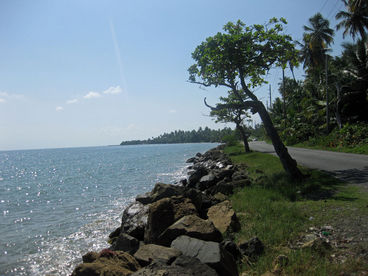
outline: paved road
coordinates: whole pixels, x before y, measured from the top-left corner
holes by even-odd
[[[368,184],[368,155],[361,155],[357,154],[343,153],[319,150],[314,150],[292,147],[288,147],[288,150],[291,156],[301,165],[311,168],[322,170],[331,173],[337,177],[348,182],[358,184]],[[250,143],[250,148],[256,151],[268,153],[276,155],[273,146],[263,142],[258,141]]]

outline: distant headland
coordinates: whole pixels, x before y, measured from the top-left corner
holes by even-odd
[[[201,127],[197,130],[186,131],[180,130],[176,130],[169,133],[165,133],[157,137],[153,137],[146,140],[138,140],[124,141],[119,144],[122,145],[130,145],[153,144],[162,144],[185,143],[190,143],[213,142],[222,142],[227,136],[231,136],[235,132],[231,128],[227,128],[215,130],[211,129],[207,127],[203,128]]]

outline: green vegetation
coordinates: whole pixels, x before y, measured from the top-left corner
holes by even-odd
[[[242,264],[241,270],[251,273],[248,275],[258,275],[273,270],[274,266],[273,262],[278,255],[282,254],[287,256],[289,260],[288,266],[280,270],[278,275],[343,275],[351,273],[367,271],[368,267],[366,260],[359,257],[361,249],[359,243],[343,249],[335,248],[327,252],[314,250],[310,248],[302,248],[297,245],[308,232],[311,227],[319,229],[324,226],[332,226],[339,233],[346,231],[350,238],[356,239],[364,226],[359,221],[368,216],[368,194],[361,191],[358,187],[348,186],[332,177],[316,170],[301,169],[308,177],[303,182],[295,183],[286,175],[279,160],[271,155],[253,152],[245,155],[242,145],[225,148],[226,153],[230,155],[234,163],[240,163],[248,165],[246,169],[255,184],[240,190],[231,197],[232,204],[238,215],[242,226],[241,231],[235,235],[238,242],[242,242],[256,236],[263,242],[266,248],[264,254],[256,261],[249,260]],[[335,240],[335,233],[326,232],[333,244]],[[335,241],[340,244],[341,240]],[[339,261],[342,257],[344,261]]]
[[[266,83],[265,77],[270,69],[275,66],[281,67],[285,67],[287,63],[293,65],[297,65],[298,55],[292,39],[289,35],[284,34],[284,25],[288,22],[283,18],[271,18],[267,24],[263,25],[256,24],[248,26],[239,20],[235,23],[230,22],[225,25],[223,33],[219,32],[215,35],[208,38],[198,46],[192,54],[195,63],[188,69],[190,82],[206,86],[222,86],[230,89],[228,99],[231,101],[226,104],[229,109],[240,108],[246,111],[250,109],[260,115],[266,131],[272,142],[286,172],[294,179],[301,179],[302,176],[296,165],[295,161],[291,158],[281,140],[264,105],[250,89]],[[236,98],[236,102],[232,101]]]
[[[233,131],[231,128],[227,128],[215,130],[209,129],[211,128],[205,127],[204,129],[200,127],[198,130],[187,131],[179,130],[174,131],[169,133],[165,133],[157,137],[145,140],[122,141],[120,145],[129,145],[152,144],[162,144],[183,143],[189,143],[212,142],[224,142],[224,137],[233,135]]]
[[[331,57],[329,47],[333,42],[334,31],[330,28],[328,20],[318,13],[309,19],[309,25],[304,26],[303,43],[298,43],[301,48],[300,53],[300,59],[306,72],[305,80],[297,80],[285,77],[278,88],[282,97],[275,100],[270,111],[270,115],[284,142],[289,145],[305,146],[313,148],[362,153],[367,153],[367,145],[368,113],[368,45],[366,32],[368,28],[368,1],[350,0],[344,2],[346,10],[337,13],[336,18],[340,21],[336,29],[344,28],[344,36],[350,34],[354,40],[357,39],[355,43],[342,43],[343,51],[341,55]]]
[[[367,153],[368,105],[368,42],[367,38],[368,22],[368,2],[359,0],[343,0],[346,9],[334,15],[339,22],[335,28],[344,30],[343,36],[351,35],[355,43],[343,43],[343,52],[336,56],[330,55],[335,33],[328,20],[320,13],[311,16],[304,28],[301,41],[297,42],[284,32],[285,18],[272,18],[267,24],[261,25],[256,24],[249,26],[239,20],[235,23],[229,22],[224,26],[223,31],[203,41],[191,55],[195,62],[189,69],[189,82],[206,86],[222,86],[229,89],[227,97],[221,97],[219,103],[212,107],[205,103],[212,110],[211,114],[220,122],[234,122],[239,130],[248,111],[259,114],[265,131],[265,139],[271,141],[285,171],[294,179],[302,179],[302,175],[286,150],[284,144],[362,153]],[[279,86],[280,98],[276,98],[268,111],[254,93],[254,89],[266,83],[265,77],[271,68],[281,67],[283,78]],[[301,63],[305,72],[305,78],[301,80],[295,79],[294,70]],[[248,130],[257,137],[262,135],[258,128]],[[244,133],[242,138],[247,152],[248,133]],[[284,77],[287,66],[291,71],[293,78]]]

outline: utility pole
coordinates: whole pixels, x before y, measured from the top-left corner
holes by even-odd
[[[270,110],[272,108],[272,104],[271,93],[271,83],[269,86],[269,96]]]
[[[284,131],[286,128],[286,104],[285,100],[286,96],[285,89],[285,81],[284,72],[284,68],[282,68],[282,73],[283,83],[283,87],[282,91],[283,95],[283,111],[284,115],[283,113],[284,121]]]
[[[328,56],[326,52],[325,61],[325,81],[326,99],[326,127],[327,135],[329,132],[329,102],[328,85]]]

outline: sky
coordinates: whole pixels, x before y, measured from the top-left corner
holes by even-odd
[[[266,23],[271,17],[284,17],[288,22],[286,32],[296,40],[302,40],[303,26],[308,24],[308,19],[318,12],[331,21],[329,26],[336,27],[335,14],[344,7],[342,0],[221,0],[143,0],[128,1],[122,0],[65,0],[61,1],[51,0],[0,0],[0,150],[29,149],[115,145],[124,140],[145,139],[176,130],[190,130],[208,126],[216,129],[234,125],[216,124],[203,103],[204,96],[214,106],[220,96],[226,96],[226,88],[203,88],[188,82],[188,67],[194,63],[190,55],[202,41],[220,31],[227,22],[241,20],[248,25]],[[278,96],[277,88],[282,76],[281,69],[273,69],[266,78],[271,85],[272,99]],[[268,84],[254,90],[256,95],[267,105],[269,88]],[[341,54],[342,32],[336,32],[332,55]],[[297,78],[303,78],[303,72],[300,68],[297,72]],[[260,122],[255,116],[254,121]]]

